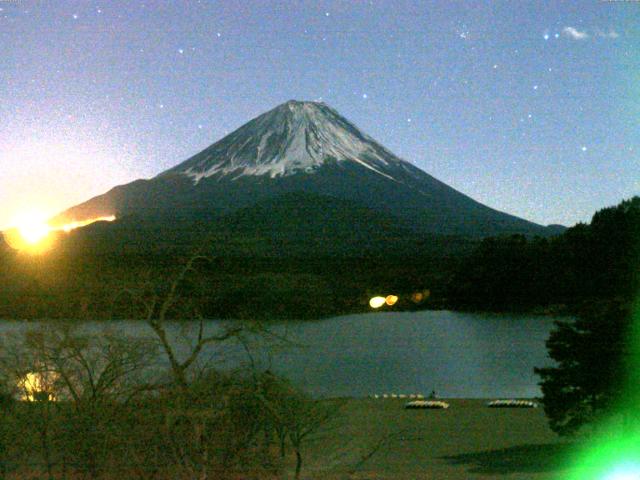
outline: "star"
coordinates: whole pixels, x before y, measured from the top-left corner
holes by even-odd
[[[493,66],[493,69],[497,69],[498,67],[497,63],[496,65],[495,63]]]
[[[367,99],[368,97],[369,96],[365,93],[363,93],[362,96],[363,99]]]
[[[158,105],[160,109],[163,109],[164,108],[164,104],[160,104]]]
[[[203,125],[202,124],[198,124],[198,129],[202,129],[203,127]]]
[[[411,118],[407,118],[407,122],[410,123],[411,123],[412,119]]]
[[[557,33],[555,33],[554,36],[555,39],[558,39],[560,35]]]
[[[469,31],[466,25],[467,24],[463,24],[457,28],[456,29],[456,33],[461,39],[466,40],[468,37],[470,32]]]
[[[587,151],[587,147],[586,146],[582,146],[581,148],[582,152],[586,152]]]
[[[545,41],[549,40],[550,37],[548,33],[545,33],[543,37]]]
[[[179,50],[178,48],[178,53],[181,54],[183,54],[184,53],[184,49],[180,48]]]
[[[103,13],[102,12],[102,11],[99,7],[97,10],[98,15],[99,14]]]
[[[75,21],[76,20],[79,18],[77,14],[73,14],[72,17]]]
[[[221,37],[221,33],[220,32],[216,32],[218,33],[216,34],[218,38]]]
[[[330,16],[330,13],[329,12],[325,12],[325,16],[328,17]]]
[[[533,88],[533,90],[537,90],[538,89],[538,85],[534,85]]]

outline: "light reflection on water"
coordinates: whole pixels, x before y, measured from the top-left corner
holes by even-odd
[[[550,364],[544,345],[554,319],[548,317],[456,313],[447,311],[391,312],[346,316],[310,322],[271,324],[269,330],[287,337],[292,344],[285,347],[268,345],[263,341],[249,341],[253,361],[261,368],[268,368],[284,375],[315,396],[362,396],[387,393],[407,394],[418,393],[427,394],[433,390],[443,397],[491,398],[496,397],[532,397],[540,394],[533,368]],[[210,346],[203,351],[203,359],[222,368],[234,368],[250,362],[244,347],[236,343],[222,347]],[[98,335],[104,329],[121,331],[134,336],[151,335],[150,329],[142,322],[119,321],[115,322],[87,322],[82,328]],[[169,327],[173,338],[195,335],[196,326],[174,321]],[[27,328],[29,324],[13,321],[5,321],[0,324],[0,334]],[[220,321],[209,320],[205,329],[211,334],[220,328]]]

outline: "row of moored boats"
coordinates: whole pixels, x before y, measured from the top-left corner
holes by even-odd
[[[374,394],[371,398],[378,399],[411,399],[403,406],[407,409],[448,409],[450,404],[444,401],[431,398],[425,399],[424,395],[418,394],[405,395],[401,394],[381,394],[383,395]],[[490,401],[485,405],[490,408],[537,408],[538,404],[534,401],[530,400],[516,399],[500,399]]]

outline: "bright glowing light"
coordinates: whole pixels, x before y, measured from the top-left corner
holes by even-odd
[[[48,250],[52,245],[52,237],[50,234],[51,229],[46,220],[46,215],[40,212],[32,211],[33,212],[24,213],[16,217],[13,222],[13,227],[3,232],[3,236],[7,244],[13,249],[28,252],[34,254],[39,254]]]
[[[636,480],[640,479],[640,464],[623,464],[618,466],[611,472],[604,477],[603,480]]]
[[[50,233],[50,228],[45,219],[44,215],[35,213],[30,213],[21,217],[16,223],[16,227],[19,233],[25,241],[30,245],[35,245],[44,239]]]
[[[369,302],[370,307],[376,309],[381,307],[386,304],[386,297],[377,296],[372,298],[371,298]]]
[[[640,480],[640,432],[624,431],[627,429],[621,429],[618,418],[612,418],[610,422],[604,422],[599,425],[599,433],[597,437],[592,437],[588,443],[583,444],[576,449],[573,460],[571,459],[563,479],[570,480]]]
[[[60,226],[52,227],[47,223],[45,215],[36,213],[29,213],[18,217],[13,223],[13,227],[3,232],[4,237],[9,246],[17,250],[24,251],[36,254],[42,253],[50,249],[53,245],[52,232],[64,232],[68,233],[75,229],[83,227],[99,221],[106,221],[111,222],[116,220],[116,217],[112,215],[71,222]]]
[[[50,401],[55,401],[55,396],[52,392],[52,385],[57,376],[52,372],[45,373],[29,372],[18,382],[18,386],[22,391],[21,400],[26,401],[33,401],[47,399]]]
[[[398,300],[398,296],[394,295],[388,295],[385,299],[385,301],[386,305],[391,306],[395,305],[396,304]]]
[[[87,220],[81,221],[76,221],[69,223],[57,228],[57,230],[61,230],[67,233],[75,229],[83,227],[99,221],[111,222],[116,220],[116,217],[113,215],[109,216],[99,217]]]

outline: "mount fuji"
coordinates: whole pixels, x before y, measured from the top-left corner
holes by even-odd
[[[407,230],[439,235],[457,235],[475,238],[501,234],[552,235],[557,231],[490,208],[461,193],[392,153],[324,103],[295,101],[291,100],[257,117],[199,153],[153,178],[118,186],[62,213],[50,221],[56,226],[111,215],[123,220],[129,216],[169,227],[179,222],[201,222],[205,219],[227,218],[231,224],[241,221],[268,224],[272,213],[286,223],[286,219],[329,225],[333,222],[336,213],[342,211],[355,230],[365,217],[374,223],[377,217]]]

